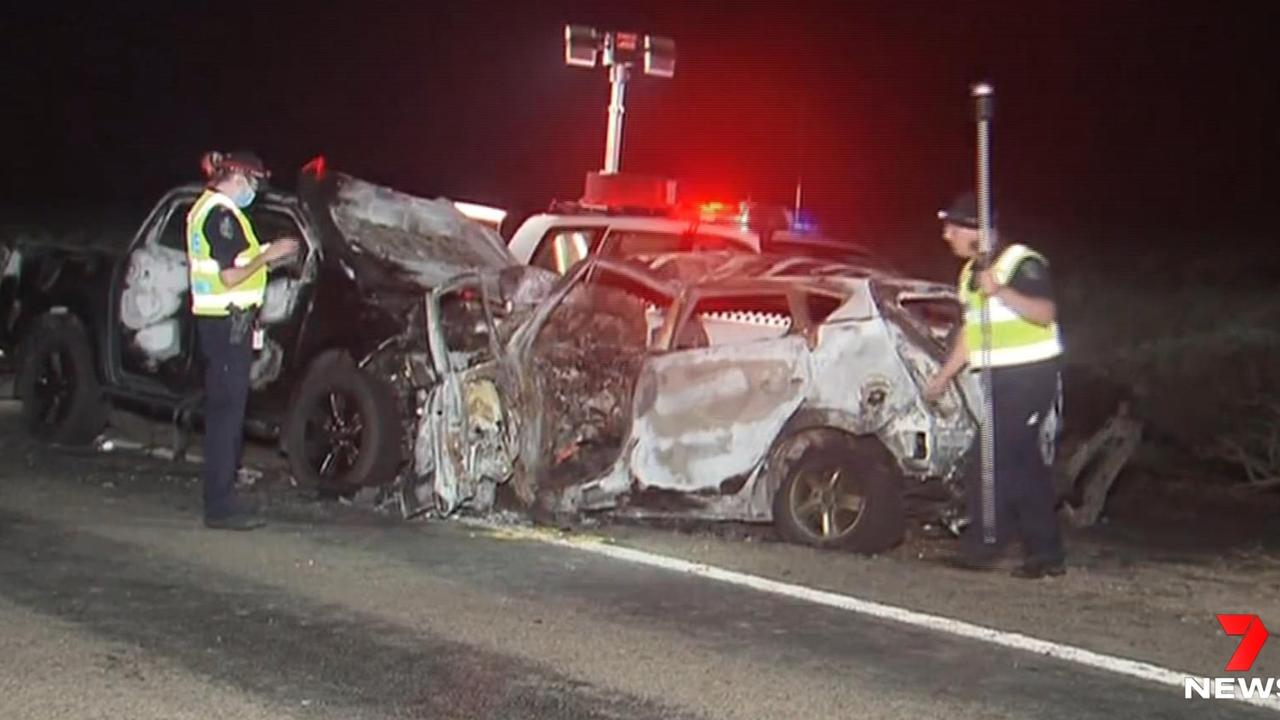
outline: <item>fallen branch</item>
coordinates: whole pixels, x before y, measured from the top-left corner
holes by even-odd
[[[1068,502],[1063,504],[1061,515],[1074,527],[1087,527],[1095,524],[1100,516],[1107,496],[1115,480],[1141,442],[1143,424],[1128,414],[1128,405],[1122,403],[1115,415],[1106,422],[1102,428],[1076,449],[1059,474],[1056,484],[1062,495],[1068,495],[1078,484],[1082,489],[1082,503],[1075,508]]]
[[[1242,427],[1230,436],[1219,437],[1213,444],[1200,453],[1202,457],[1223,461],[1240,467],[1244,472],[1249,490],[1261,490],[1280,486],[1280,402],[1254,403],[1241,410],[1252,416]]]
[[[1246,484],[1235,486],[1233,489],[1241,493],[1253,494],[1262,492],[1279,487],[1280,487],[1280,477],[1274,477],[1262,480],[1252,481]]]

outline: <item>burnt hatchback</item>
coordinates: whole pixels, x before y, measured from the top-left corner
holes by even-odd
[[[976,434],[976,388],[966,376],[933,405],[921,396],[926,380],[943,360],[948,339],[959,325],[960,309],[953,288],[848,264],[807,258],[685,253],[622,260],[594,257],[575,266],[527,316],[513,320],[508,306],[477,277],[462,276],[432,291],[428,314],[469,313],[476,332],[445,334],[445,322],[428,323],[439,383],[425,403],[415,448],[416,500],[440,515],[491,510],[506,485],[520,504],[539,514],[575,515],[592,512],[774,523],[784,536],[799,543],[879,552],[899,542],[910,512],[940,517],[959,512],[960,476]]]

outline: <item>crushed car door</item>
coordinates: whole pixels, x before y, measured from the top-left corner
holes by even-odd
[[[930,351],[928,355],[919,354],[902,357],[919,379],[926,379],[932,376],[942,364],[963,328],[963,308],[949,289],[931,289],[925,286],[900,288],[888,286],[878,290],[882,308],[899,329],[911,334],[917,347]],[[981,387],[976,373],[963,372],[958,374],[938,403],[945,425],[962,426],[969,424],[963,413],[966,409],[972,417],[977,417],[982,407]]]
[[[509,439],[508,404],[515,396],[509,373],[503,369],[493,315],[492,297],[478,275],[468,274],[434,290],[428,304],[428,330],[430,347],[440,381],[431,394],[424,430],[419,435],[415,461],[419,475],[432,474],[437,508],[446,514],[464,505],[491,506],[493,489],[512,475],[514,443]]]
[[[650,356],[637,383],[630,463],[632,474],[642,486],[685,492],[717,491],[723,482],[747,475],[761,462],[785,424],[804,399],[810,380],[810,349],[801,320],[797,322],[786,294],[779,292],[729,297],[692,298],[690,310],[678,325],[718,323],[719,327],[696,332],[677,326],[670,335],[678,341],[670,350]],[[723,332],[725,324],[735,324],[734,332]]]
[[[888,328],[899,356],[918,388],[922,389],[945,361],[963,327],[962,321],[963,309],[951,287],[918,282],[889,280],[876,282],[873,287],[877,303],[888,322]],[[927,460],[930,474],[949,477],[959,470],[973,441],[982,409],[982,395],[977,373],[962,372],[948,385],[946,392],[930,405],[928,443],[918,460]]]
[[[186,215],[195,199],[191,194],[174,197],[153,214],[154,220],[131,246],[116,285],[114,334],[119,366],[131,381],[176,398],[190,397],[202,387],[198,341],[191,309],[186,244]],[[255,354],[251,377],[252,386],[256,391],[274,380],[281,374],[283,349],[291,341],[295,329],[292,322],[306,278],[314,264],[310,246],[304,239],[298,259],[270,267],[266,301],[258,319],[268,328],[263,349]],[[280,236],[306,238],[288,208],[273,204],[260,203],[251,212],[258,233],[265,243]]]
[[[296,347],[319,265],[318,243],[299,221],[301,216],[292,205],[258,202],[247,211],[256,233],[262,243],[269,243],[281,238],[296,238],[300,244],[297,256],[268,265],[268,276],[263,305],[259,312],[258,321],[263,330],[262,345],[255,353],[250,375],[252,388],[255,392],[251,397],[251,408],[259,403],[278,405],[287,398],[287,389],[280,385],[267,392],[261,392],[282,378],[291,366],[289,354]],[[269,400],[263,395],[279,395]]]
[[[115,321],[111,325],[119,366],[133,382],[151,385],[161,393],[180,396],[198,382],[197,375],[195,330],[191,315],[185,232],[186,215],[195,198],[190,194],[172,197],[152,215],[153,223],[144,229],[131,247],[116,282]]]
[[[18,289],[22,259],[18,247],[0,244],[0,372],[9,371],[13,357],[6,358],[3,348],[9,347],[11,351],[15,339],[12,335],[19,310],[17,303]]]

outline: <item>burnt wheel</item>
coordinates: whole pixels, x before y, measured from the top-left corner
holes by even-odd
[[[16,380],[16,391],[22,402],[24,424],[33,437],[46,442],[69,445],[87,445],[93,441],[106,423],[107,409],[96,374],[89,338],[81,323],[74,316],[50,314],[38,320],[28,333],[20,354],[21,362]]]
[[[906,524],[901,484],[888,453],[874,438],[859,438],[835,445],[812,448],[792,464],[774,498],[774,521],[781,534],[790,541],[825,548],[839,548],[865,553],[875,553],[889,549],[901,540]]]
[[[385,383],[362,371],[344,358],[318,366],[308,373],[292,406],[286,428],[285,448],[292,473],[300,481],[325,493],[341,493],[368,486],[376,486],[392,482],[400,466],[400,418],[392,391]]]

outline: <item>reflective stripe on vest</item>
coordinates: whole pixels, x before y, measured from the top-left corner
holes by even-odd
[[[245,309],[263,305],[268,270],[262,267],[233,288],[227,288],[221,280],[219,263],[212,257],[210,246],[204,232],[204,224],[213,208],[220,206],[230,211],[240,226],[248,246],[235,257],[235,266],[243,267],[261,253],[260,244],[248,218],[228,197],[212,190],[206,190],[193,205],[187,215],[187,251],[193,315],[214,317],[227,316],[232,306]]]
[[[1063,353],[1057,322],[1044,327],[1025,319],[997,297],[987,298],[991,332],[990,367],[1000,367],[1026,364],[1056,358]],[[981,316],[982,293],[977,289],[970,290],[969,285],[972,272],[972,260],[962,268],[958,289],[965,302],[965,335],[969,350],[969,362],[972,367],[983,368]],[[993,269],[998,284],[1006,284],[1021,261],[1031,258],[1047,263],[1044,257],[1024,245],[1014,244],[1005,249],[995,261]]]
[[[192,301],[193,312],[198,315],[215,316],[227,316],[230,305],[240,308],[255,307],[261,305],[261,293],[254,291],[240,291],[233,290],[215,294],[193,294]]]

